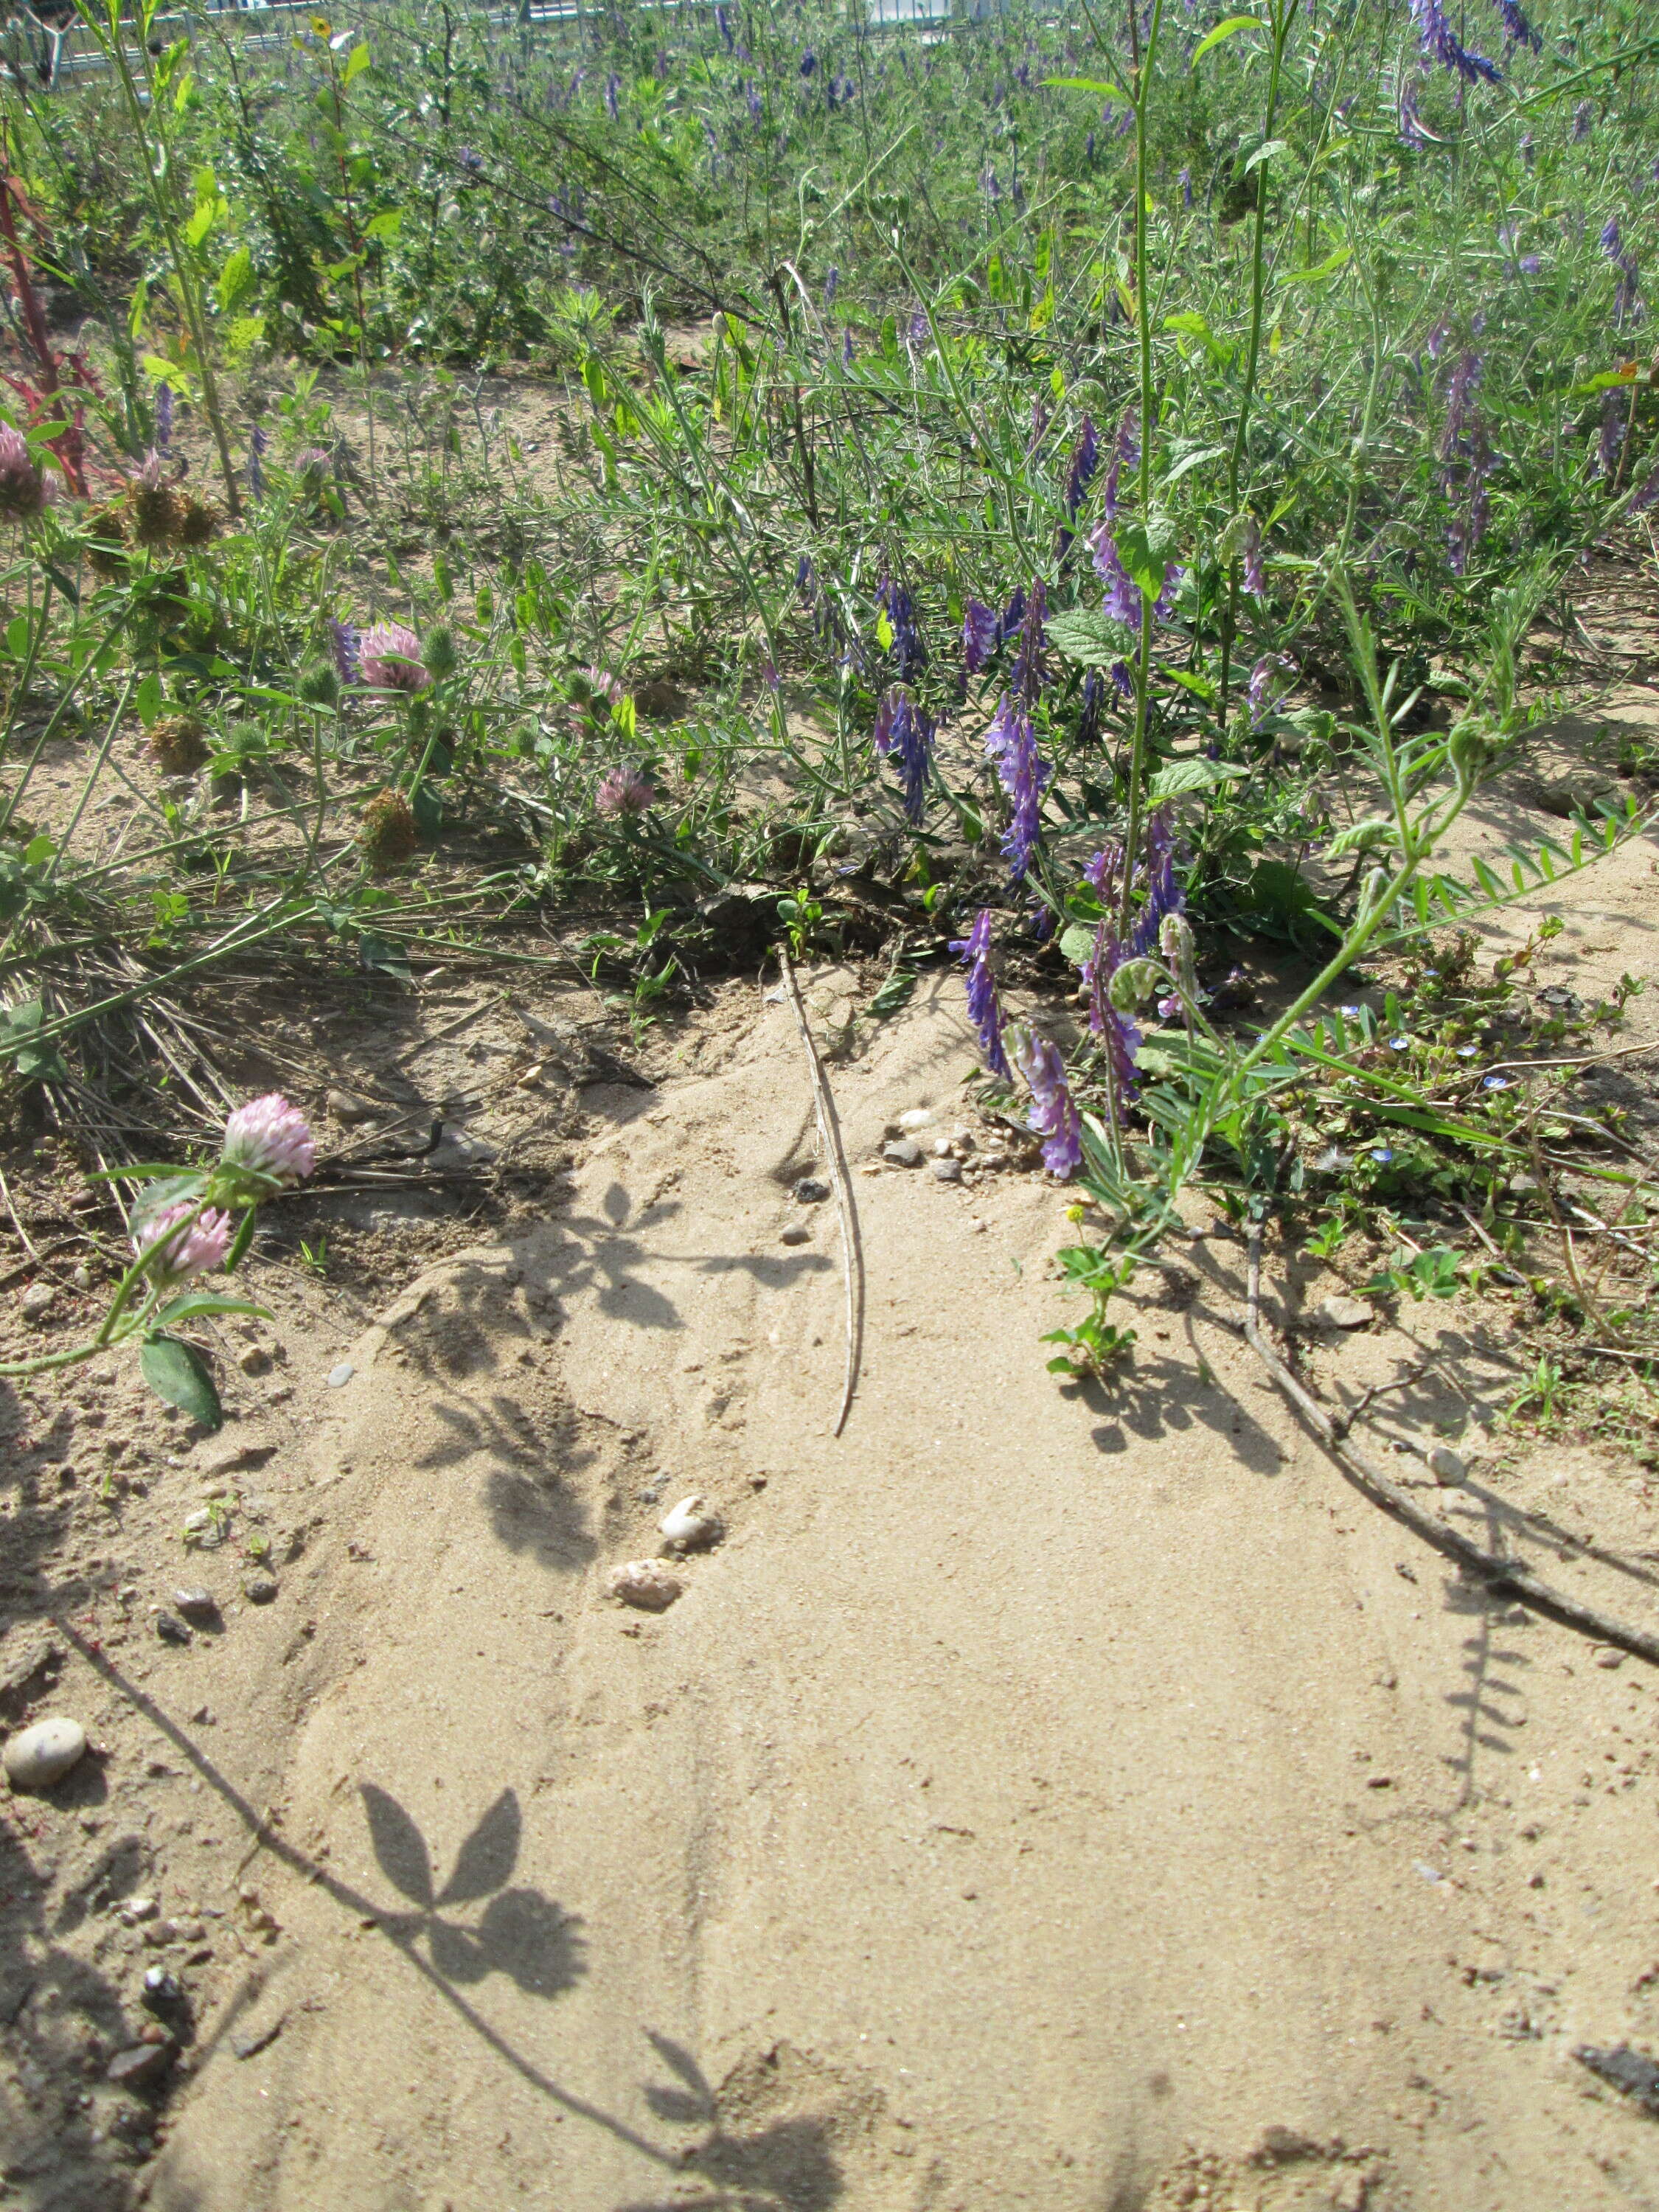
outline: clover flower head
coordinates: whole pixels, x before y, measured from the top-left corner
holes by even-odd
[[[401,691],[412,696],[428,688],[431,679],[422,657],[422,647],[417,635],[406,626],[393,623],[377,623],[363,633],[361,641],[362,681],[372,688]]]
[[[235,1109],[228,1119],[221,1154],[222,1164],[270,1178],[286,1188],[310,1176],[316,1164],[315,1142],[301,1112],[280,1093],[273,1092],[260,1097]]]
[[[658,793],[647,776],[635,767],[614,767],[602,779],[596,792],[595,805],[599,814],[610,817],[632,817],[644,813],[655,801]]]
[[[192,1221],[195,1206],[185,1200],[161,1210],[143,1223],[132,1240],[137,1258],[155,1254],[149,1273],[152,1282],[161,1285],[174,1285],[198,1273],[221,1266],[231,1246],[231,1217],[222,1209],[208,1208]]]
[[[49,496],[44,471],[35,459],[24,436],[10,424],[0,424],[0,517],[19,520],[32,519],[40,512]]]

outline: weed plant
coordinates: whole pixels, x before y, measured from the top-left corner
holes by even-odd
[[[1445,836],[1565,682],[1573,594],[1595,548],[1640,548],[1659,495],[1659,417],[1643,285],[1656,240],[1656,30],[1638,3],[1473,5],[1455,26],[1437,0],[1261,0],[1236,15],[1186,0],[951,14],[901,25],[800,3],[616,9],[558,26],[397,1],[338,16],[121,14],[84,0],[83,76],[6,87],[0,247],[12,275],[0,503],[14,530],[1,634],[0,1045],[16,1088],[114,1169],[228,1110],[185,988],[217,975],[354,967],[406,986],[459,959],[543,960],[545,917],[560,917],[560,959],[621,989],[636,1019],[715,966],[751,963],[781,933],[800,951],[890,948],[878,1019],[927,963],[962,960],[991,1089],[1114,1224],[1065,1262],[1094,1307],[1058,1358],[1071,1370],[1123,1356],[1105,1304],[1196,1182],[1334,1251],[1353,1224],[1461,1207],[1509,1266],[1498,1208],[1524,1171],[1557,1228],[1565,1164],[1601,1177],[1620,1221],[1645,1197],[1638,1165],[1584,1162],[1618,1134],[1556,1096],[1573,1071],[1498,1073],[1553,1041],[1579,1060],[1621,1018],[1629,988],[1560,1026],[1472,955],[1480,920],[1609,852],[1643,823],[1635,798],[1588,805],[1559,842],[1448,868]],[[1002,1020],[1006,974],[1061,981],[1088,1010],[1082,1037]],[[1634,1312],[1591,1289],[1566,1230],[1559,1311],[1628,1350]],[[1421,1242],[1386,1278],[1399,1295],[1440,1295],[1474,1263]],[[1238,953],[1267,945],[1288,982],[1272,1018],[1251,1018]],[[82,766],[73,804],[38,815],[38,776],[68,750]],[[118,853],[87,834],[118,781],[133,814]],[[140,729],[154,773],[136,781],[121,748]]]

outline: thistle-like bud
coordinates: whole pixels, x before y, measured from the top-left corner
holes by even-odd
[[[1462,720],[1452,728],[1448,739],[1448,751],[1461,791],[1466,793],[1472,789],[1490,757],[1490,747],[1478,728],[1470,721]]]
[[[1362,887],[1359,904],[1361,915],[1367,915],[1372,914],[1388,896],[1391,880],[1389,871],[1382,866],[1370,871]]]
[[[1164,917],[1159,927],[1159,947],[1166,960],[1178,969],[1190,963],[1195,949],[1195,939],[1190,925],[1184,915],[1178,912],[1171,912]]]
[[[1109,987],[1109,995],[1113,1009],[1121,1013],[1132,1013],[1147,1002],[1157,989],[1159,979],[1157,964],[1146,957],[1125,961],[1113,974]]]
[[[434,681],[442,681],[454,673],[459,662],[453,635],[449,627],[440,625],[428,630],[423,641],[422,653],[427,671]]]
[[[319,660],[310,665],[301,672],[297,689],[301,698],[307,705],[321,707],[334,706],[339,700],[341,686],[338,672],[331,663]]]

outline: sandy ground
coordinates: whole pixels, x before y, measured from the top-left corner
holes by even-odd
[[[830,1214],[789,1194],[814,1152],[800,1048],[787,1007],[757,1000],[717,1067],[657,1092],[589,1092],[614,1123],[544,1230],[436,1269],[353,1345],[343,1386],[305,1376],[303,1443],[259,1476],[319,1529],[281,1595],[216,1668],[215,1727],[195,1725],[201,1651],[163,1653],[143,1682],[94,1657],[110,1692],[141,1698],[167,1779],[153,1794],[216,1864],[228,1922],[275,1921],[194,2044],[167,2141],[140,2193],[166,2212],[669,2208],[1346,2207],[1656,2204],[1650,2123],[1597,2085],[1570,2053],[1659,2030],[1654,1695],[1644,1674],[1468,1588],[1352,1496],[1265,1385],[1237,1336],[1240,1249],[1213,1233],[1139,1319],[1143,1352],[1121,1392],[1065,1389],[1044,1373],[1036,1339],[1063,1313],[1044,1263],[1065,1231],[1058,1193],[1012,1176],[969,1196],[917,1170],[858,1175],[872,1323],[856,1409],[836,1442],[842,1295]],[[972,1056],[947,986],[835,1079],[855,1159],[905,1106],[953,1115]],[[728,1530],[660,1618],[630,1613],[604,1595],[608,1566],[650,1552],[663,1505],[702,1491]],[[1603,1547],[1653,1545],[1651,1500],[1601,1475]],[[1321,1381],[1340,1394],[1410,1347],[1366,1338],[1322,1354]],[[1640,1609],[1646,1589],[1592,1561],[1581,1569],[1607,1601]],[[1495,1503],[1512,1536],[1571,1574],[1519,1513]]]

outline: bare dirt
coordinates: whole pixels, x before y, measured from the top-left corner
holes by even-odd
[[[1131,1291],[1137,1358],[1112,1387],[1064,1387],[1043,1370],[1041,1332],[1073,1316],[1053,1280],[1067,1198],[1018,1158],[957,1184],[873,1160],[902,1109],[990,1139],[965,1102],[975,1061],[953,980],[929,978],[897,1018],[848,1028],[872,978],[823,970],[808,988],[847,1130],[867,1261],[870,1322],[858,1399],[839,1440],[842,1288],[832,1206],[793,1194],[820,1167],[801,1046],[787,1003],[739,983],[635,1053],[592,996],[511,1005],[466,986],[415,1012],[376,996],[292,1037],[295,1086],[343,1153],[444,1116],[456,1185],[387,1164],[387,1190],[340,1187],[274,1215],[252,1278],[276,1317],[225,1342],[228,1425],[210,1439],[148,1401],[125,1360],[20,1388],[4,1404],[3,1717],[78,1717],[94,1747],[68,1780],[0,1814],[0,2205],[7,2212],[492,2212],[519,2201],[567,2212],[998,2212],[1192,2206],[1385,2212],[1659,2206],[1652,2118],[1574,2055],[1583,2046],[1659,2051],[1659,1692],[1649,1671],[1474,1588],[1358,1498],[1292,1418],[1242,1341],[1243,1247],[1201,1206],[1189,1253]],[[1334,1278],[1276,1255],[1272,1317],[1333,1401],[1440,1359],[1388,1404],[1382,1435],[1459,1434],[1470,1479],[1441,1492],[1408,1452],[1395,1463],[1460,1524],[1633,1621],[1659,1619],[1659,1505],[1649,1473],[1601,1445],[1527,1449],[1486,1432],[1518,1364],[1498,1311],[1465,1301],[1336,1338],[1298,1330]],[[1528,904],[1569,922],[1539,960],[1585,996],[1658,971],[1654,846]],[[611,1569],[661,1552],[660,1515],[694,1492],[720,1517],[722,1541],[673,1565],[684,1594],[656,1616],[608,1595]],[[57,1284],[46,1320],[6,1319],[8,1351],[71,1330],[96,1307],[68,1251],[6,1285]],[[1506,778],[1475,825],[1486,842],[1562,829]],[[175,1644],[156,1628],[179,1586],[205,1585],[218,1613]],[[1591,758],[1601,725],[1541,742],[1530,773]],[[149,2027],[161,2057],[136,2088],[106,2078]],[[328,1090],[377,1114],[341,1122]]]

